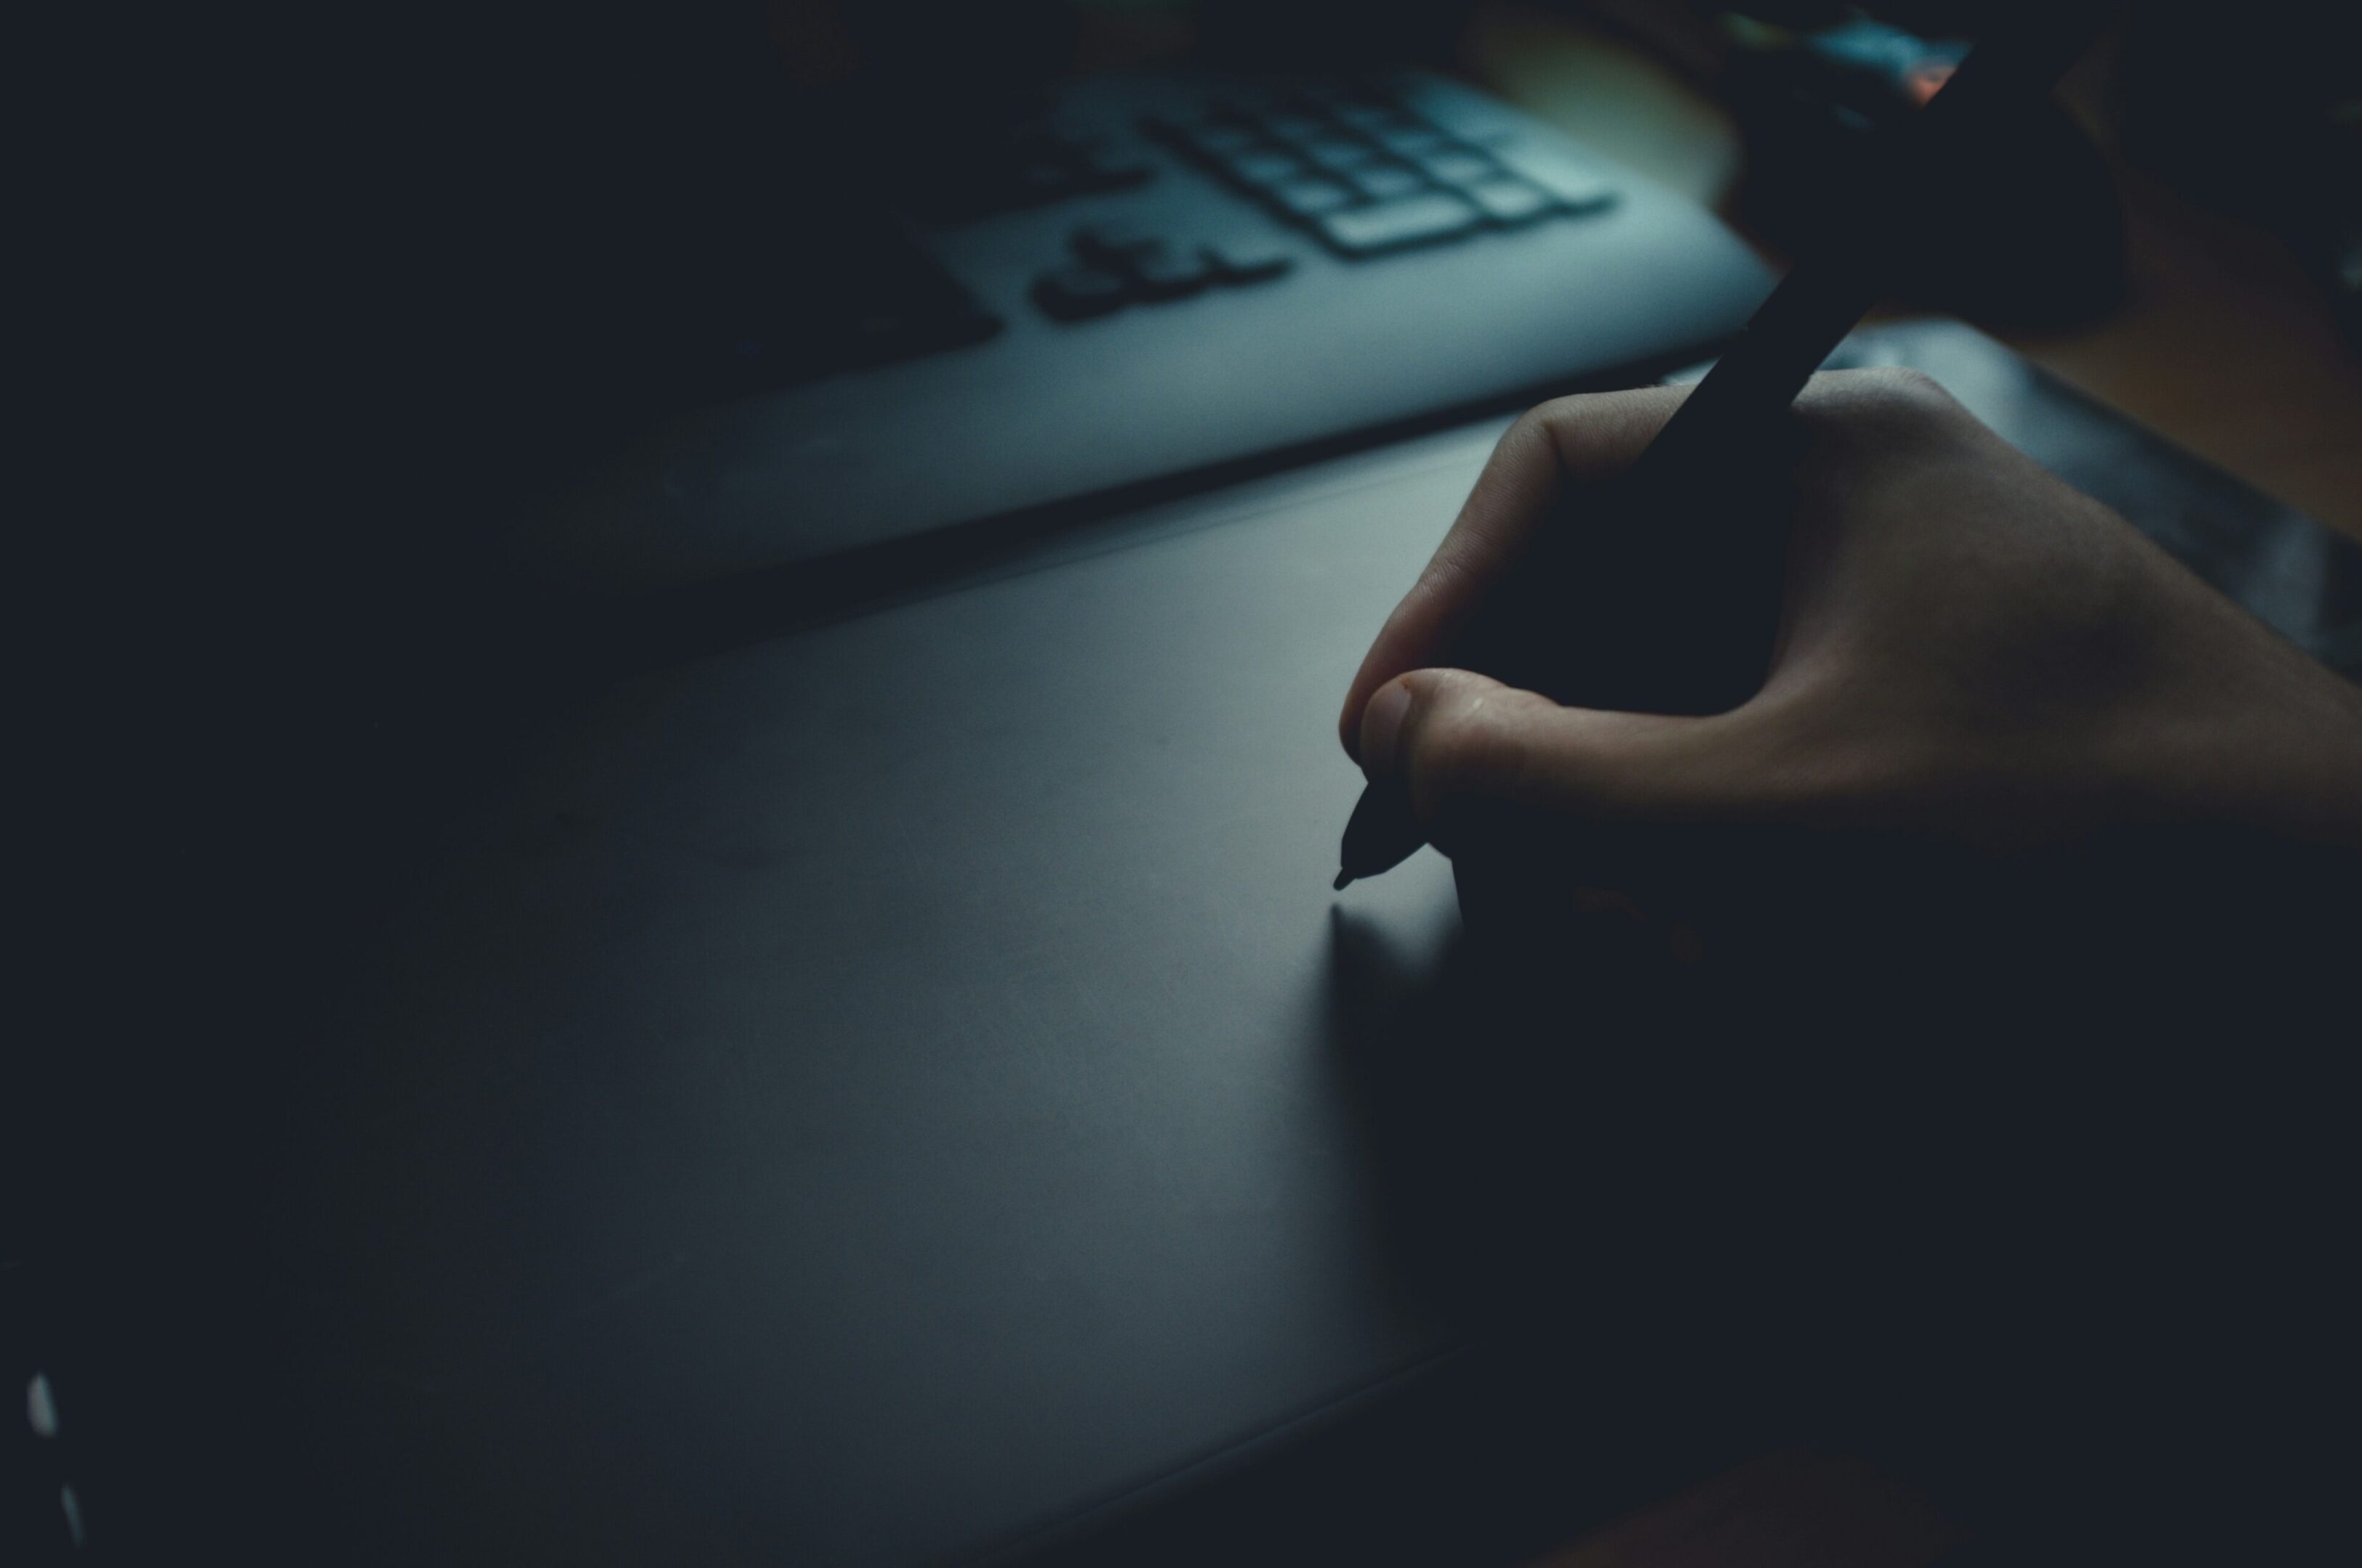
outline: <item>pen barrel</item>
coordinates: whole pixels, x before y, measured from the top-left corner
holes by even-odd
[[[1562,497],[1474,614],[1450,654],[1452,662],[1573,706],[1698,715],[1735,708],[1759,690],[1766,674],[1781,607],[1786,542],[1794,509],[1792,422],[1783,419],[1714,440],[1657,442],[1627,475]]]
[[[1738,706],[1761,687],[1776,635],[1793,515],[1798,424],[1789,406],[1819,365],[1872,304],[1897,252],[1924,245],[1927,219],[1943,198],[1945,159],[1973,158],[1983,137],[2047,93],[2115,7],[2115,0],[2042,0],[2019,6],[1972,52],[1924,113],[1873,145],[1871,186],[1850,217],[1792,271],[1625,476],[1565,494],[1477,612],[1451,656],[1454,662],[1573,705],[1669,713],[1708,714]]]
[[[1801,427],[1790,406],[1821,362],[1872,304],[1893,248],[1908,238],[1907,203],[1888,206],[1888,222],[1865,225],[1788,275],[1624,475],[1563,493],[1471,623],[1453,661],[1575,706],[1697,715],[1736,708],[1761,687],[1776,633],[1794,502],[1794,470]]]

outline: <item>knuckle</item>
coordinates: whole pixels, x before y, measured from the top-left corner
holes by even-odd
[[[1510,777],[1519,759],[1518,717],[1523,694],[1487,680],[1453,680],[1444,685],[1429,700],[1429,711],[1418,724],[1411,759],[1411,783],[1415,798],[1424,809],[1443,799],[1473,792],[1496,792]]]
[[[1563,469],[1569,443],[1574,440],[1584,417],[1583,400],[1578,395],[1554,399],[1530,407],[1518,418],[1496,447],[1496,464],[1506,459],[1521,468],[1540,464],[1553,469]]]
[[[1919,430],[1948,429],[1966,413],[1948,391],[1921,369],[1907,367],[1892,367],[1879,372],[1871,389],[1874,403],[1883,415],[1902,425]]]
[[[1817,374],[1794,407],[1805,435],[1806,470],[1860,472],[1864,467],[1884,469],[1900,461],[1907,464],[1955,448],[1970,438],[1976,423],[1949,393],[1925,372],[1908,367],[1882,367]]]
[[[1880,399],[1901,405],[1927,406],[1948,405],[1952,401],[1939,382],[1924,370],[1909,366],[1871,367],[1856,372]]]
[[[1531,453],[1555,454],[1560,432],[1575,419],[1572,398],[1560,398],[1529,407],[1516,419],[1497,441],[1485,478],[1493,478],[1505,467],[1520,468],[1529,461]]]
[[[1578,470],[1585,467],[1584,457],[1597,448],[1619,449],[1628,444],[1643,444],[1691,390],[1686,386],[1661,385],[1564,395],[1534,406],[1518,422],[1529,437],[1549,441],[1563,467]]]
[[[1886,366],[1824,373],[1815,377],[1808,397],[1798,405],[1807,416],[1845,432],[1886,436],[1907,433],[1923,433],[1952,426],[1965,413],[1959,403],[1932,376],[1914,367]]]
[[[1518,419],[1512,428],[1512,434],[1521,434],[1529,438],[1551,436],[1579,422],[1583,417],[1588,401],[1584,394],[1569,394],[1547,400],[1530,407]]]
[[[1572,398],[1561,397],[1529,406],[1514,421],[1503,438],[1502,445],[1532,440],[1546,434],[1552,425],[1571,415]]]
[[[1415,800],[1424,808],[1456,792],[1464,775],[1469,744],[1470,718],[1465,705],[1448,690],[1430,695],[1427,712],[1420,715],[1414,730],[1408,757],[1409,780]]]

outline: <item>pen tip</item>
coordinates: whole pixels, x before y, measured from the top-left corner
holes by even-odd
[[[1331,887],[1335,890],[1341,890],[1355,879],[1352,874],[1341,868]]]

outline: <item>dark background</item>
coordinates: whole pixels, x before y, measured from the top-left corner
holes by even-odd
[[[101,1504],[112,1474],[154,1487],[160,1540],[237,1532],[243,1510],[304,1507],[274,1466],[267,1352],[211,1282],[269,1268],[246,1220],[270,1176],[277,1077],[415,849],[572,684],[560,658],[565,610],[536,600],[489,541],[603,440],[647,414],[627,371],[642,303],[690,286],[787,145],[792,185],[832,212],[941,119],[1007,114],[1069,62],[1082,32],[1057,6],[861,6],[847,33],[869,70],[790,81],[765,39],[787,16],[711,2],[688,6],[524,5],[45,17],[11,53],[28,157],[11,203],[27,267],[17,284],[17,491],[10,514],[21,944],[6,1094],[18,1127],[0,1263],[1,1335],[62,1367],[63,1453]],[[1374,58],[1445,59],[1465,7],[1306,0],[1280,14],[1242,3],[1203,6],[1195,38],[1217,60],[1334,61],[1342,40]],[[2325,48],[2268,56],[2298,78],[2336,57]],[[2260,977],[2281,1004],[2307,975]],[[2351,1033],[2351,1001],[2320,1026]],[[2157,49],[2200,53],[2170,30]]]

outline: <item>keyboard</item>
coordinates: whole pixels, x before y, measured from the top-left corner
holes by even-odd
[[[1302,229],[1344,259],[1361,259],[1558,218],[1595,215],[1615,203],[1617,187],[1600,164],[1561,149],[1503,134],[1496,124],[1459,136],[1388,83],[1332,88],[1305,87],[1215,97],[1198,115],[1144,116],[1142,129],[1259,205],[1277,222]],[[1249,286],[1285,276],[1292,259],[1275,245],[1176,243],[1137,230],[1103,226],[1076,231],[1073,263],[1043,273],[1032,294],[1043,312],[1059,320],[1083,319],[1131,304],[1187,298],[1204,288]]]
[[[1197,118],[1149,118],[1146,128],[1264,206],[1276,219],[1302,226],[1341,255],[1353,259],[1557,217],[1595,214],[1616,201],[1617,185],[1598,161],[1531,138],[1488,110],[1454,113],[1451,99],[1380,85],[1324,91],[1304,90],[1257,98],[1220,98]]]
[[[704,409],[653,430],[520,541],[530,569],[572,590],[625,596],[1044,526],[1582,388],[1641,382],[1713,351],[1744,323],[1772,282],[1765,268],[1708,213],[1479,92],[1432,74],[1399,72],[1344,81],[1246,81],[1205,72],[1108,74],[1070,82],[1038,120],[908,160],[885,195],[897,213],[900,256],[834,268],[829,289],[795,291],[716,339]],[[828,237],[782,223],[782,247],[828,245]]]

